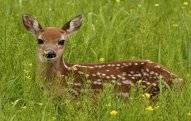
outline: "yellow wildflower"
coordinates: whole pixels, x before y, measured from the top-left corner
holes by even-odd
[[[185,1],[183,4],[183,5],[187,6],[188,4],[189,3]]]
[[[99,62],[104,63],[105,61],[105,59],[104,58],[100,58],[99,61]]]
[[[151,95],[148,93],[144,93],[142,96],[146,99],[150,99]]]
[[[45,55],[49,54],[48,53],[48,51],[44,50],[43,53]]]
[[[120,3],[122,1],[120,0],[116,0],[117,3]]]
[[[111,116],[115,116],[119,113],[115,110],[112,110],[110,113]]]
[[[153,6],[158,7],[161,5],[159,3],[154,3],[156,4]]]
[[[191,116],[191,112],[188,112],[187,115],[190,116]]]
[[[146,110],[151,111],[155,110],[154,109],[152,106],[148,106],[146,109]]]

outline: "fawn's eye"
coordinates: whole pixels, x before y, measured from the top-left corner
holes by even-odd
[[[38,44],[43,44],[45,42],[41,39],[38,39]]]
[[[58,45],[64,45],[65,40],[60,40],[59,42],[58,40]]]

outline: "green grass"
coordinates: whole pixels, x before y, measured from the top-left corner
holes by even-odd
[[[191,110],[191,85],[190,81],[191,75],[191,8],[191,4],[190,0],[185,6],[183,1],[175,0],[121,0],[120,4],[113,0],[102,0],[94,2],[89,0],[35,0],[0,0],[0,79],[0,120],[5,121],[49,121],[53,120],[78,121],[145,121],[186,121],[191,120],[191,116],[187,115]],[[42,83],[37,76],[37,58],[36,53],[37,43],[35,39],[31,34],[26,32],[21,19],[22,13],[29,13],[37,18],[42,26],[54,26],[61,27],[66,22],[78,14],[83,13],[85,17],[83,24],[80,30],[72,35],[65,49],[64,56],[66,61],[73,63],[91,63],[98,62],[99,58],[105,58],[106,61],[111,61],[133,59],[148,59],[160,63],[174,72],[185,80],[185,84],[182,91],[177,95],[176,90],[172,89],[159,95],[159,100],[156,104],[160,107],[153,111],[147,111],[145,108],[149,106],[149,102],[143,99],[141,94],[136,94],[132,92],[132,98],[127,102],[113,98],[113,86],[106,86],[103,92],[97,97],[96,102],[89,94],[82,95],[79,99],[75,100],[67,96],[61,101],[61,111],[52,103],[53,99],[48,92],[41,90]],[[116,116],[111,116],[110,113],[113,109],[119,112]],[[159,6],[154,6],[157,2]]]

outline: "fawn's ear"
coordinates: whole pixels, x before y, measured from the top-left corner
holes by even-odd
[[[24,27],[25,25],[26,30],[30,32],[34,35],[37,36],[38,31],[42,29],[41,25],[39,24],[37,20],[32,17],[32,16],[27,14],[23,14],[22,16]]]
[[[84,17],[83,14],[81,14],[77,16],[72,19],[63,26],[62,29],[66,31],[68,35],[69,34],[70,35],[72,33],[77,30],[81,27],[82,21]]]

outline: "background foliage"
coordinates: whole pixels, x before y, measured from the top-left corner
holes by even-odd
[[[158,120],[173,121],[184,121],[191,120],[191,100],[190,87],[191,55],[191,1],[173,0],[103,0],[98,1],[84,0],[17,0],[0,0],[0,80],[0,120],[5,121],[10,120],[19,121],[32,120],[37,121],[58,120],[103,121],[107,120],[138,121],[154,121]],[[24,13],[28,13],[36,17],[43,27],[54,26],[61,27],[66,22],[78,14],[83,13],[85,17],[82,27],[79,31],[72,35],[65,49],[64,57],[66,61],[73,63],[94,63],[98,62],[99,58],[105,58],[106,61],[111,61],[133,59],[148,59],[159,63],[174,71],[174,72],[185,80],[185,84],[183,90],[177,96],[176,89],[168,90],[168,93],[162,93],[159,97],[157,104],[158,108],[151,111],[146,109],[149,105],[148,100],[143,99],[141,94],[136,95],[132,95],[131,99],[127,103],[123,101],[113,98],[113,87],[107,84],[104,91],[95,102],[88,94],[81,96],[79,100],[74,100],[66,96],[62,101],[60,110],[52,103],[53,100],[49,93],[40,89],[41,85],[41,81],[37,77],[37,60],[36,53],[37,43],[32,35],[26,32],[22,24],[21,15]],[[111,111],[118,111],[117,115],[110,114]]]

